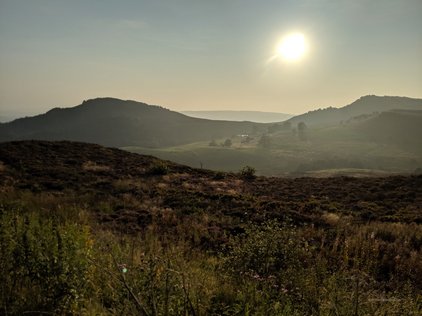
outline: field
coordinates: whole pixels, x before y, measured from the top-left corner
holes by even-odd
[[[0,312],[7,315],[36,314],[139,315],[421,315],[422,305],[422,176],[297,178],[256,177],[252,168],[245,168],[235,173],[218,172],[188,167],[155,158],[89,144],[69,142],[27,142],[0,143],[0,251],[1,283]]]
[[[338,127],[308,128],[306,140],[301,140],[292,131],[267,133],[263,130],[254,135],[250,135],[251,140],[246,143],[244,137],[234,135],[230,139],[233,144],[229,147],[221,146],[226,139],[215,139],[216,146],[209,146],[210,142],[198,142],[174,147],[158,148],[132,147],[124,147],[123,149],[133,152],[153,155],[158,157],[194,167],[225,171],[237,171],[242,166],[249,165],[254,167],[259,175],[272,176],[286,176],[311,175],[315,172],[326,170],[331,175],[336,175],[335,170],[340,169],[347,170],[347,174],[353,175],[355,169],[367,169],[366,174],[379,175],[402,173],[412,173],[422,166],[422,154],[418,146],[402,148],[398,143],[387,143],[372,141],[349,127]],[[356,175],[359,176],[361,172],[357,170]],[[266,142],[261,141],[264,137]]]

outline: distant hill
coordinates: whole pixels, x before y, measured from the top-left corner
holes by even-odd
[[[296,124],[300,122],[303,122],[310,126],[323,125],[336,125],[346,121],[354,117],[362,115],[371,114],[375,112],[383,112],[393,110],[422,110],[422,99],[417,99],[404,97],[388,96],[379,96],[369,95],[360,98],[349,105],[339,108],[330,107],[328,108],[311,111],[294,117],[289,120],[292,124]]]
[[[4,122],[8,122],[13,120],[24,115],[18,115],[14,113],[6,112],[2,112],[4,111],[0,112],[0,123]]]
[[[254,122],[267,123],[278,122],[286,120],[294,116],[289,114],[274,112],[248,111],[181,111],[181,113],[192,117],[216,120],[241,121],[249,121]]]
[[[243,122],[214,121],[189,117],[179,113],[161,107],[133,101],[127,101],[111,98],[99,98],[85,101],[80,105],[70,108],[54,108],[46,113],[37,116],[18,119],[11,122],[0,124],[0,141],[35,139],[40,140],[70,140],[87,142],[110,146],[134,146],[157,147],[178,145],[203,140],[210,140],[214,138],[229,137],[236,134],[244,134],[250,132],[257,123]]]
[[[304,133],[305,137],[301,138],[296,131],[296,126],[283,123],[270,124],[266,130],[259,131],[255,134],[251,134],[247,143],[243,137],[235,137],[231,139],[232,145],[228,148],[220,146],[211,146],[206,142],[191,144],[168,148],[150,149],[131,147],[125,147],[126,150],[141,153],[145,153],[194,167],[202,166],[214,170],[237,171],[240,166],[247,165],[254,166],[259,174],[270,176],[292,176],[300,175],[324,176],[336,174],[362,176],[402,173],[411,173],[422,168],[422,111],[410,110],[392,110],[384,112],[378,112],[356,116],[344,121],[340,124],[322,127],[308,127]],[[313,175],[307,173],[319,171]]]

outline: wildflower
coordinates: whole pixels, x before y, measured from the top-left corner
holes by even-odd
[[[126,264],[119,264],[118,266],[122,273],[127,273],[128,270]]]

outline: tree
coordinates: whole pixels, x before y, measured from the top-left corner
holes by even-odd
[[[224,147],[231,147],[232,145],[232,141],[230,139],[226,139],[224,143],[223,144]]]
[[[250,180],[255,179],[255,177],[256,169],[250,166],[244,166],[240,171],[240,175],[245,179]]]

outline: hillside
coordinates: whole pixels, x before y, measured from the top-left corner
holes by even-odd
[[[289,114],[274,112],[250,111],[181,111],[181,113],[192,117],[216,120],[241,121],[246,121],[263,123],[267,123],[284,121],[294,116]]]
[[[338,177],[327,179],[297,178],[293,179],[259,177],[252,181],[245,179],[240,175],[232,173],[220,173],[202,169],[192,168],[167,161],[161,161],[155,157],[136,154],[116,149],[102,147],[98,145],[72,142],[21,141],[0,143],[0,161],[2,161],[1,186],[10,185],[35,192],[62,192],[70,190],[78,194],[91,193],[98,194],[98,201],[106,196],[121,197],[124,192],[134,194],[146,204],[136,209],[128,205],[119,214],[131,214],[136,217],[140,214],[149,213],[149,205],[161,208],[170,207],[181,212],[189,212],[199,208],[211,211],[216,216],[232,216],[232,221],[245,220],[245,217],[257,220],[262,216],[278,217],[287,215],[308,221],[330,210],[332,203],[338,205],[338,211],[358,216],[362,215],[356,205],[360,203],[371,203],[379,219],[394,220],[395,216],[411,221],[422,221],[422,213],[418,211],[422,205],[422,192],[421,177],[404,176],[360,179]],[[163,174],[156,172],[155,167],[164,164],[167,168]],[[311,206],[318,200],[320,204],[316,209]],[[370,192],[366,191],[369,187],[374,188]],[[148,223],[136,222],[141,226]],[[119,222],[118,217],[112,220]]]
[[[265,124],[248,122],[218,121],[194,118],[156,106],[152,106],[142,103],[108,98],[89,100],[76,107],[63,109],[54,109],[42,115],[20,119],[4,124],[0,124],[0,140],[16,140],[33,139],[82,141],[117,147],[143,154],[149,154],[193,167],[204,167],[209,169],[227,171],[238,171],[242,166],[250,165],[257,169],[258,174],[267,176],[306,175],[324,170],[329,174],[343,174],[372,175],[390,173],[411,173],[422,167],[421,136],[422,117],[416,108],[420,108],[420,100],[407,98],[366,96],[361,98],[350,105],[339,109],[328,109],[305,114],[282,123]],[[292,124],[292,120],[298,120],[304,117],[332,123],[321,125],[309,124],[305,135],[299,135],[296,124]],[[336,113],[338,121],[334,123],[332,113]],[[230,147],[223,144],[229,139]],[[402,108],[398,110],[387,110],[398,107]],[[358,113],[373,111],[364,115]]]
[[[134,146],[157,147],[177,145],[202,140],[210,140],[214,138],[228,137],[238,134],[244,134],[250,132],[255,124],[248,122],[235,122],[215,121],[193,118],[184,115],[161,107],[133,101],[126,101],[110,98],[100,98],[85,101],[80,105],[70,108],[55,108],[42,115],[18,119],[11,122],[0,125],[0,141],[33,139],[44,140],[68,140],[88,142],[111,146]]]
[[[400,110],[356,116],[340,124],[322,127],[310,126],[302,137],[297,133],[296,127],[283,124],[270,124],[267,129],[245,137],[231,137],[232,144],[229,148],[220,145],[224,140],[217,140],[217,146],[210,146],[208,142],[200,142],[186,145],[153,149],[134,147],[123,147],[127,150],[140,153],[147,153],[162,158],[195,167],[203,166],[213,170],[236,171],[242,166],[249,165],[255,167],[260,175],[275,176],[322,175],[314,171],[321,171],[328,175],[339,174],[346,174],[359,176],[363,174],[370,175],[404,173],[411,173],[422,167],[422,111]]]
[[[358,130],[362,134],[369,140],[383,144],[395,144],[401,147],[417,152],[422,153],[422,111],[391,111],[381,113],[369,119],[357,124],[353,128]]]
[[[419,299],[422,292],[422,176],[401,176],[357,179],[348,177],[291,179],[256,177],[247,169],[237,174],[191,168],[155,158],[91,144],[72,142],[23,141],[0,143],[0,266],[5,273],[0,274],[0,313],[10,315],[40,314],[69,315],[228,315],[245,311],[250,315],[305,315],[330,314],[349,315],[350,310],[369,316],[373,312],[417,315],[420,308]]]
[[[300,122],[305,122],[307,125],[312,126],[337,125],[354,117],[364,115],[371,114],[375,112],[383,112],[393,110],[422,110],[422,99],[416,99],[404,97],[388,96],[379,96],[370,95],[362,97],[350,104],[339,108],[332,107],[311,111],[301,115],[296,116],[288,120],[293,124],[296,124]]]

